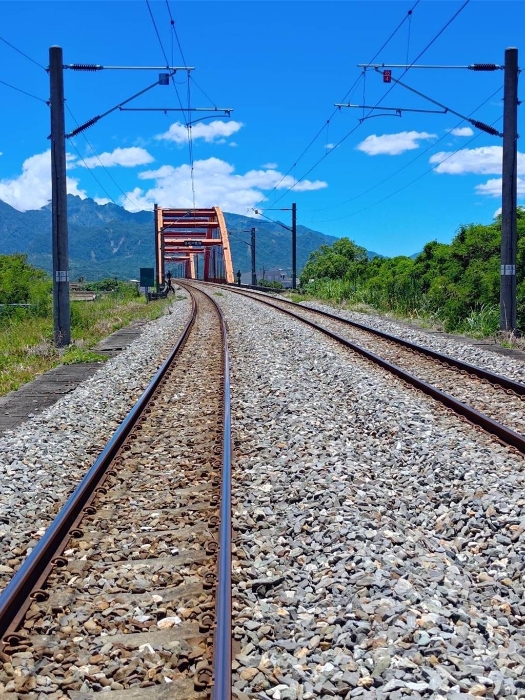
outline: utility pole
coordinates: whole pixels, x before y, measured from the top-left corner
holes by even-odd
[[[517,323],[516,308],[516,261],[517,239],[517,158],[518,54],[518,48],[507,48],[505,52],[504,101],[503,150],[502,167],[502,216],[501,239],[500,300],[500,330],[510,332],[514,331]]]
[[[62,47],[52,46],[49,51],[50,97],[51,121],[51,172],[52,194],[52,234],[54,341],[59,348],[69,345],[71,340],[70,317],[67,207],[66,169],[63,70]]]
[[[257,285],[256,268],[256,259],[255,242],[255,238],[256,228],[252,226],[251,231],[251,269],[252,285],[255,286]]]
[[[442,108],[444,114],[449,112],[460,117],[482,131],[503,138],[502,159],[502,213],[500,271],[500,331],[513,332],[517,326],[516,271],[517,236],[517,140],[518,74],[518,49],[511,47],[506,49],[504,66],[488,63],[449,66],[374,64],[357,64],[365,69],[372,68],[383,75],[383,82],[388,83],[394,82]],[[416,68],[433,68],[466,69],[477,71],[492,71],[504,68],[504,96],[503,133],[498,132],[494,127],[473,119],[458,112],[393,78],[391,71],[384,68],[402,68],[406,70]],[[393,107],[370,107],[366,105],[337,104],[336,107],[347,107],[391,110],[401,117],[402,112],[435,112],[435,110],[427,110]],[[370,116],[370,112],[360,120],[360,123]]]
[[[297,245],[296,241],[297,233],[296,208],[296,203],[292,203],[292,289],[296,289],[296,251]]]

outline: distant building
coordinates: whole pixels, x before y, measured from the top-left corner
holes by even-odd
[[[257,270],[257,277],[258,283],[263,279],[269,282],[278,282],[283,285],[284,288],[292,288],[292,280],[290,272],[291,271],[280,268],[271,268],[267,269],[263,268]],[[241,284],[251,285],[251,272],[244,272],[241,276]]]

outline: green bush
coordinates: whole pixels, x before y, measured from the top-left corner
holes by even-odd
[[[262,279],[258,280],[258,286],[274,289],[284,289],[284,287],[280,282],[276,281],[270,281],[265,279]]]
[[[27,263],[27,256],[22,254],[15,254],[11,255],[0,255],[0,304],[5,305],[0,308],[1,312],[0,317],[3,323],[16,319],[22,319],[28,316],[45,316],[49,314],[52,306],[52,282],[44,271],[36,268]],[[28,305],[23,307],[11,306],[16,304]]]
[[[449,331],[467,332],[476,335],[491,335],[498,327],[500,267],[501,216],[491,225],[472,224],[460,226],[450,245],[431,240],[415,259],[402,256],[389,259],[375,258],[371,260],[363,259],[362,250],[348,239],[341,239],[332,246],[322,246],[312,253],[301,275],[301,284],[307,294],[339,303],[365,304],[383,312],[389,312],[411,318],[428,319]],[[517,299],[518,327],[525,328],[525,209],[518,207],[517,218],[518,241],[517,252]]]

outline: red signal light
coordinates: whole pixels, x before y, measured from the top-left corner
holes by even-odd
[[[383,82],[386,83],[390,83],[392,78],[391,75],[391,70],[384,70],[383,73]]]

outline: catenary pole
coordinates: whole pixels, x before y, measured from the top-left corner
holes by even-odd
[[[297,252],[297,213],[296,209],[297,209],[296,203],[292,203],[292,288],[296,290],[297,264],[296,254]]]
[[[517,114],[518,98],[517,94],[518,82],[518,48],[507,48],[505,52],[503,149],[502,168],[502,218],[500,288],[500,331],[511,332],[516,329],[516,270],[517,224],[516,216],[517,202]]]
[[[52,196],[52,234],[54,341],[58,347],[69,345],[71,339],[70,318],[68,243],[65,131],[63,69],[63,58],[62,47],[52,46],[49,50],[51,131],[51,174]]]
[[[252,226],[251,231],[251,276],[252,280],[251,282],[253,286],[257,286],[256,267],[256,250],[255,246],[256,246],[255,240],[256,228]]]

